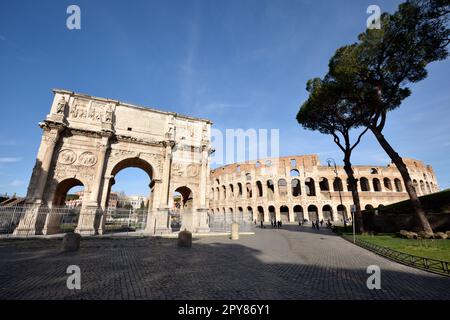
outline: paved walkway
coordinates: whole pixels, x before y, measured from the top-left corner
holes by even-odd
[[[195,240],[191,249],[177,248],[175,239],[147,238],[115,239],[83,239],[81,251],[73,253],[63,253],[59,251],[61,240],[52,239],[24,240],[0,240],[0,299],[450,299],[450,278],[428,273],[397,264],[358,247],[323,229],[318,233],[310,228],[286,225],[282,230],[266,229],[255,229],[256,235],[241,236],[241,240],[233,241],[225,237],[207,237]],[[381,269],[381,290],[369,290],[366,286],[366,269],[368,265],[378,265]],[[69,291],[66,286],[68,265],[78,265],[81,269],[81,290]]]

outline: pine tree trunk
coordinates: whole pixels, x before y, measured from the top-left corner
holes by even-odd
[[[417,231],[424,231],[427,233],[433,233],[432,229],[427,219],[424,211],[413,184],[407,168],[401,157],[399,155],[391,146],[385,138],[383,134],[378,129],[370,127],[371,130],[382,147],[386,152],[396,166],[400,173],[402,177],[404,182],[405,188],[410,198],[412,208],[414,213],[417,226]]]
[[[350,159],[350,155],[346,154],[344,158],[344,169],[349,179],[349,185],[351,189],[352,196],[354,204],[356,208],[355,215],[353,223],[355,223],[355,229],[358,233],[362,233],[365,231],[364,228],[361,209],[359,194],[357,188],[357,180],[354,175],[354,172],[351,165]]]

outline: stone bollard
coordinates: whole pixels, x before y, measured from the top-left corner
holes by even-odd
[[[231,229],[231,239],[234,240],[238,240],[239,238],[239,224],[235,222],[233,224],[232,222]]]
[[[81,234],[71,232],[64,235],[62,243],[62,251],[68,252],[75,251],[79,250],[80,246]]]
[[[192,245],[192,233],[188,231],[185,229],[184,231],[180,231],[178,235],[178,247],[185,247],[190,248]]]

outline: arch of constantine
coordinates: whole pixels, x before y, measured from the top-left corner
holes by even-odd
[[[55,89],[51,109],[45,120],[38,125],[44,130],[27,192],[25,211],[14,231],[16,235],[60,233],[61,216],[51,213],[64,206],[68,191],[75,186],[84,186],[84,194],[75,231],[82,234],[104,234],[109,196],[117,174],[125,168],[134,167],[145,171],[149,177],[149,204],[145,227],[146,233],[155,234],[170,232],[171,211],[174,207],[173,193],[178,192],[182,198],[182,228],[196,232],[210,232],[210,219],[235,213],[247,217],[248,221],[270,221],[274,219],[289,222],[305,219],[327,219],[338,221],[348,216],[352,202],[351,193],[347,190],[346,175],[342,167],[332,167],[320,165],[317,155],[309,155],[275,158],[233,164],[210,170],[211,140],[211,121],[138,106],[108,99]],[[400,201],[408,198],[400,175],[394,165],[382,166],[354,166],[355,174],[358,179],[362,208],[368,208]],[[419,195],[438,191],[438,185],[432,168],[417,160],[404,159]]]
[[[145,171],[150,179],[150,201],[146,228],[149,233],[163,233],[169,230],[169,212],[173,199],[169,195],[179,189],[189,205],[183,220],[183,228],[199,232],[208,231],[206,190],[209,179],[210,121],[123,103],[115,100],[94,97],[63,90],[54,90],[54,97],[49,116],[39,125],[44,131],[26,197],[26,213],[15,230],[14,234],[51,234],[59,232],[59,217],[55,215],[47,215],[41,224],[38,217],[64,205],[66,194],[73,186],[84,186],[84,195],[76,232],[84,234],[103,233],[105,221],[104,215],[115,176],[122,170],[129,167],[136,167]]]

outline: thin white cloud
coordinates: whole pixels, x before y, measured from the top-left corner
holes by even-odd
[[[198,102],[195,106],[195,110],[200,111],[203,113],[208,113],[206,114],[220,112],[225,110],[236,109],[244,109],[250,107],[247,105],[242,104],[222,103],[208,103],[203,105],[199,103]]]
[[[10,187],[19,187],[24,185],[24,182],[21,180],[15,180],[11,181],[8,185]]]
[[[13,140],[3,140],[1,141],[0,142],[0,146],[13,146],[17,145],[17,142]]]
[[[0,157],[0,163],[12,163],[19,162],[23,159],[16,157]]]

